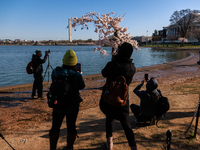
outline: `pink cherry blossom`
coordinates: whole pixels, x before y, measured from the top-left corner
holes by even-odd
[[[98,33],[99,38],[98,43],[98,49],[102,55],[108,56],[105,49],[104,51],[102,47],[106,44],[107,45],[111,45],[114,49],[114,51],[110,54],[115,55],[116,55],[118,47],[119,46],[123,43],[126,42],[130,43],[130,44],[138,50],[139,50],[137,41],[133,40],[131,40],[132,38],[132,36],[128,36],[131,34],[129,33],[125,33],[129,30],[128,29],[127,27],[119,27],[120,25],[120,23],[123,19],[125,15],[125,14],[121,17],[114,17],[109,15],[114,15],[114,12],[109,13],[101,15],[99,14],[101,13],[95,13],[95,10],[94,12],[90,12],[82,16],[82,18],[72,17],[72,26],[74,29],[74,31],[76,31],[75,27],[81,25],[81,30],[85,28],[88,29],[89,29],[88,24],[89,22],[93,22],[95,24],[95,28],[94,32]],[[94,51],[95,53],[97,50],[97,48],[95,48]],[[113,38],[111,38],[111,34],[112,35],[114,34]]]

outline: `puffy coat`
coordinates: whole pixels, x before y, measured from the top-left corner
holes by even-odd
[[[143,85],[141,84],[139,85],[132,91],[140,98],[141,102],[140,101],[141,111],[144,116],[146,116],[151,117],[155,115],[156,111],[156,102],[158,98],[153,100],[152,96],[150,96],[150,94],[146,91],[148,90],[143,91],[145,90],[140,91],[140,90]],[[155,91],[157,91],[158,94],[162,92],[160,90],[156,88]],[[156,96],[158,96],[157,94]]]
[[[64,108],[66,109],[60,110],[53,109],[56,111],[61,112],[72,112],[78,109],[79,105],[82,100],[79,93],[79,90],[83,89],[85,86],[85,84],[83,80],[82,75],[78,72],[75,71],[71,69],[62,68],[60,67],[56,67],[52,72],[52,76],[51,74],[52,80],[53,81],[58,76],[63,75],[68,77],[69,75],[70,77],[70,89],[69,94],[70,99],[68,99],[70,102],[71,103]]]
[[[41,77],[43,72],[43,68],[42,64],[46,62],[47,59],[47,55],[44,56],[44,59],[42,59],[38,56],[33,54],[32,56],[33,62],[34,74],[34,78]]]
[[[103,69],[101,73],[102,73],[103,77],[106,77],[108,82],[108,86],[110,85],[111,81],[115,79],[119,76],[121,75],[125,77],[127,85],[130,85],[131,82],[134,74],[135,74],[136,70],[134,63],[132,63],[132,59],[127,59],[127,58],[116,55],[113,61],[108,62],[104,69]],[[127,102],[125,106],[121,107],[117,107],[107,104],[102,98],[104,91],[105,93],[106,87],[105,85],[103,88],[101,99],[100,102],[100,108],[102,112],[106,115],[110,115],[116,119],[120,116],[121,113],[129,113],[129,93],[127,97]]]

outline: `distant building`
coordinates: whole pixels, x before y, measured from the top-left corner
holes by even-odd
[[[1,42],[5,42],[5,39],[0,39]]]
[[[132,38],[132,40],[135,40],[139,43],[147,43],[151,42],[152,38],[153,37],[147,36],[143,36],[145,35],[141,36],[137,36]]]
[[[1,42],[7,42],[11,43],[13,41],[9,39],[0,39]]]
[[[18,39],[15,39],[14,42],[20,42],[22,40]]]
[[[170,38],[172,37],[176,37],[176,38],[180,37],[179,31],[180,29],[180,27],[175,24],[174,25],[170,25],[162,28],[164,29],[160,31],[164,31],[165,29],[166,35],[162,38],[166,38],[166,40],[172,39]],[[200,21],[196,20],[189,26],[189,29],[187,30],[188,34],[187,33],[188,42],[198,42],[198,40],[193,37],[192,33],[198,30],[200,30]],[[198,13],[198,14],[200,18],[200,13]]]

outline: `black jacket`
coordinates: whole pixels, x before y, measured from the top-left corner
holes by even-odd
[[[151,117],[155,115],[156,111],[156,100],[158,99],[153,100],[151,96],[149,96],[151,95],[147,93],[147,91],[140,90],[143,85],[141,84],[137,86],[133,91],[140,99],[141,100],[140,104],[141,108],[141,111],[143,115]],[[161,92],[158,88],[157,90],[159,94],[160,93],[161,95]]]
[[[38,56],[33,54],[32,56],[33,64],[34,74],[34,78],[41,77],[43,72],[43,68],[42,64],[46,62],[47,58],[47,55],[44,56],[44,59],[42,59]]]
[[[60,108],[60,110],[54,109],[56,111],[65,113],[68,112],[72,112],[78,109],[79,107],[79,105],[82,99],[81,98],[79,92],[79,90],[83,89],[85,86],[85,84],[81,74],[80,73],[75,71],[71,69],[62,68],[60,69],[56,69],[61,67],[59,67],[55,68],[52,72],[52,76],[51,74],[52,80],[53,82],[54,80],[57,76],[71,76],[70,80],[71,84],[69,93],[70,97],[68,100],[72,101],[71,102],[70,104],[65,107],[65,108],[61,110]]]
[[[108,85],[110,85],[111,81],[115,79],[119,76],[121,75],[125,77],[127,85],[130,85],[131,82],[134,74],[135,74],[136,70],[134,63],[132,63],[132,59],[128,59],[123,57],[121,57],[118,55],[116,55],[113,61],[108,62],[104,69],[103,69],[101,73],[102,73],[103,77],[106,77],[108,82]],[[113,118],[115,118],[118,116],[120,116],[120,113],[129,113],[129,93],[127,97],[127,102],[125,106],[121,107],[117,107],[107,104],[102,98],[104,91],[105,93],[106,87],[107,86],[104,86],[100,102],[100,108],[104,114],[113,116],[117,116]]]

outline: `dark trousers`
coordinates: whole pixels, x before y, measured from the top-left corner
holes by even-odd
[[[128,120],[129,120],[129,117],[128,112],[127,114],[123,114],[116,119],[119,120],[125,132],[125,134],[127,138],[129,145],[130,146],[135,146],[136,144],[133,131],[132,130],[131,126]],[[112,137],[112,131],[113,131],[112,127],[112,123],[114,119],[114,118],[110,116],[106,116],[106,137],[109,138],[107,137]]]
[[[154,117],[152,116],[146,116],[142,114],[141,107],[135,104],[131,104],[130,109],[131,107],[131,110],[138,121],[149,121]]]
[[[43,76],[39,76],[41,77],[35,77],[35,79],[33,85],[32,93],[32,97],[36,95],[36,91],[37,89],[38,97],[42,97],[43,83]]]
[[[60,128],[62,124],[64,118],[66,115],[66,117],[67,133],[72,134],[77,134],[76,125],[76,121],[79,110],[78,108],[77,110],[71,113],[63,113],[57,112],[53,110],[52,117],[53,115],[52,127],[50,131],[50,135],[52,133],[60,133]]]

